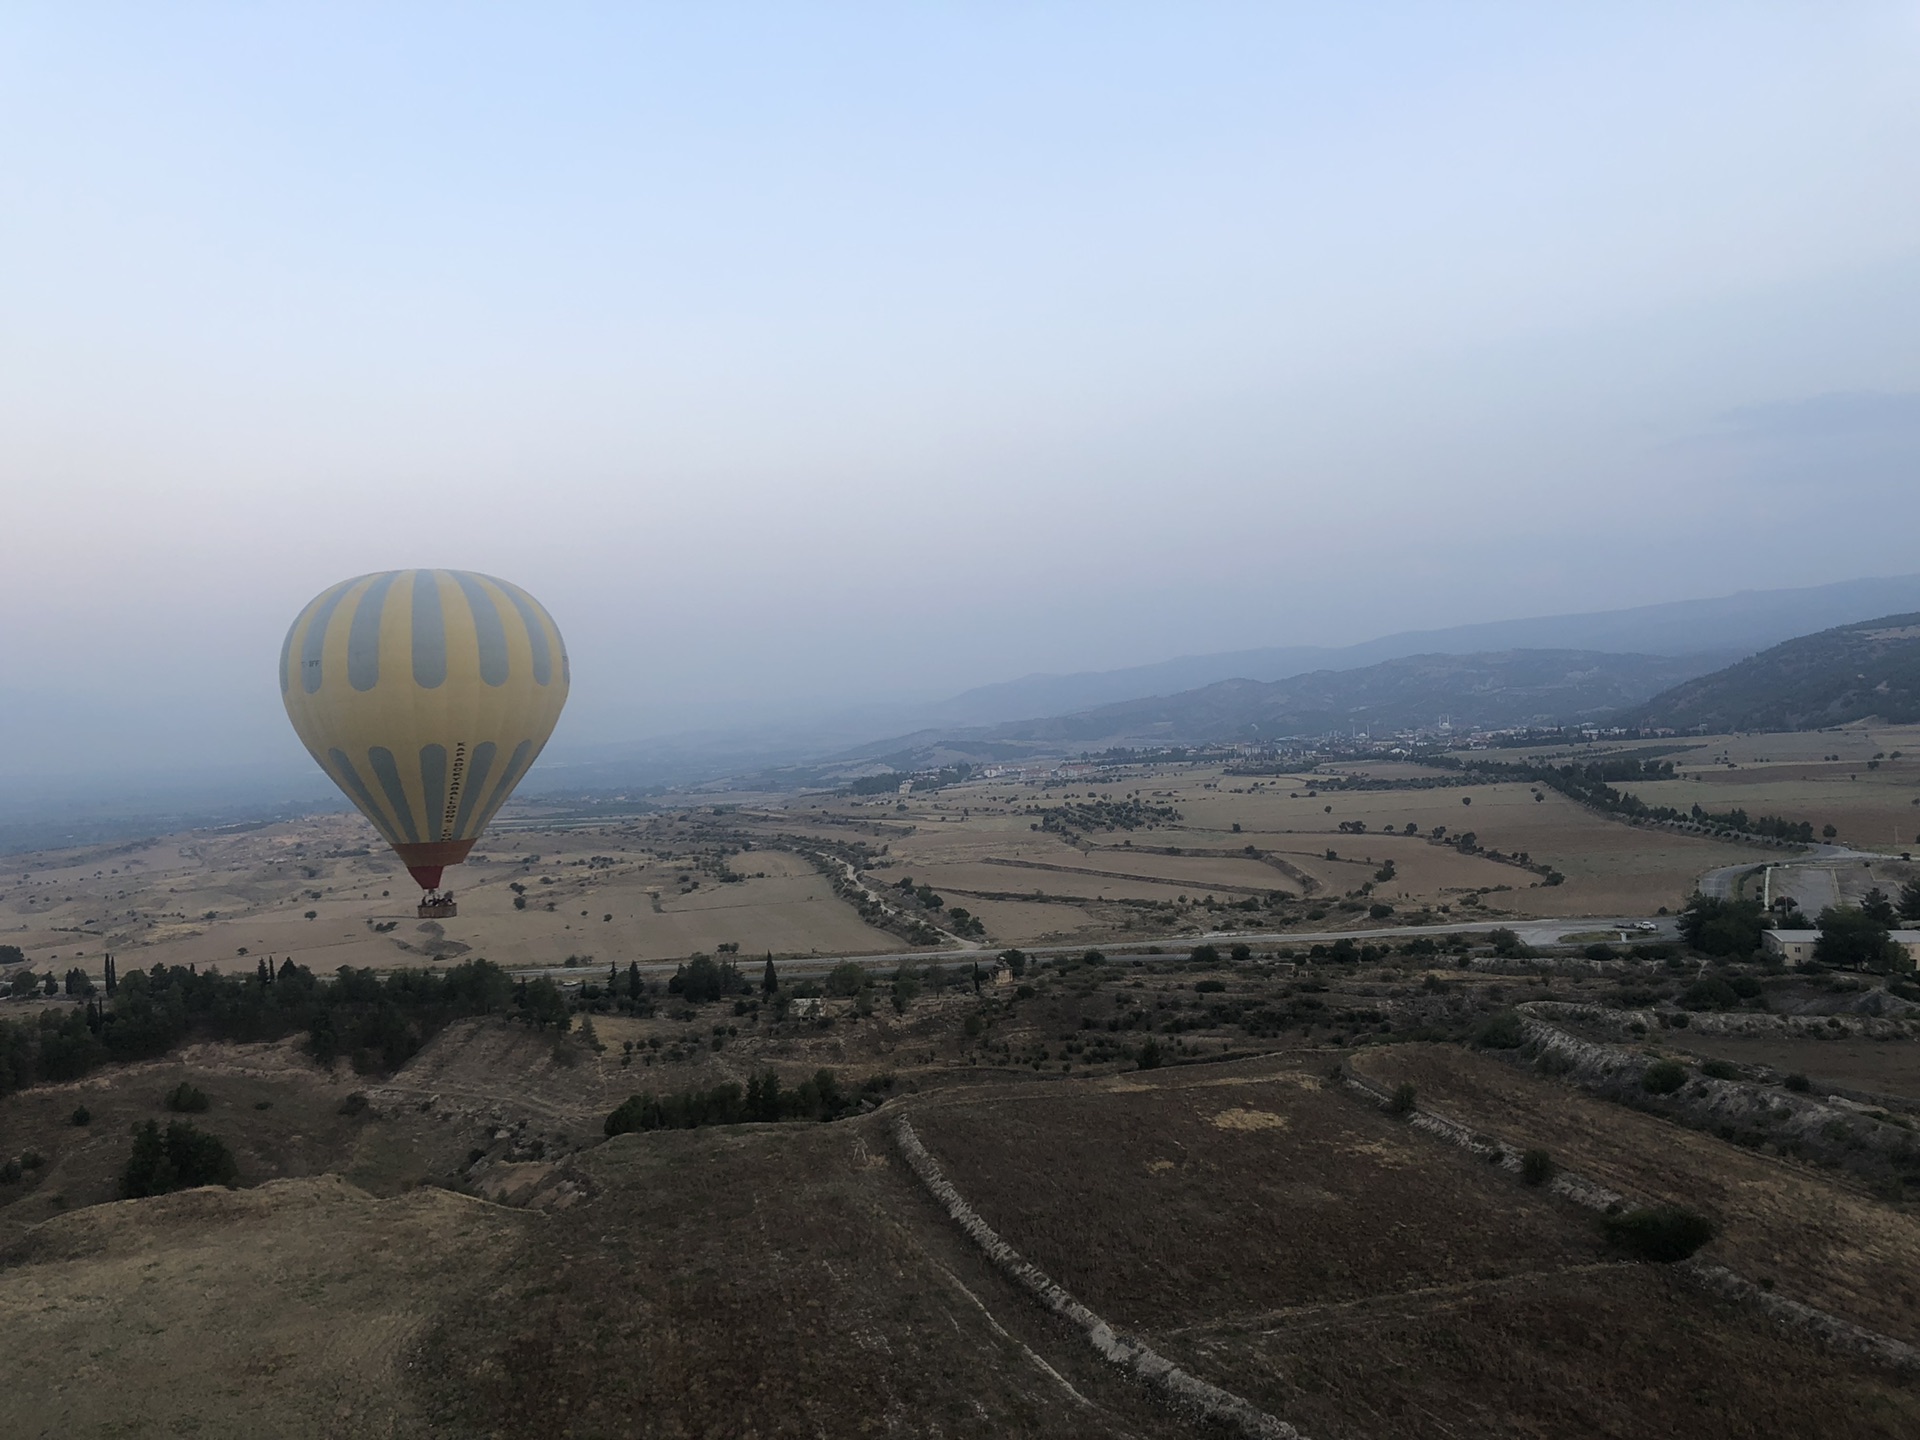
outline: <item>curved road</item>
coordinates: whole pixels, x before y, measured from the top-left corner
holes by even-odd
[[[1700,881],[1700,892],[1710,898],[1731,899],[1740,876],[1770,867],[1776,869],[1824,868],[1829,870],[1836,864],[1882,860],[1890,857],[1874,852],[1862,852],[1839,844],[1819,844],[1798,855],[1721,867],[1706,873]],[[1818,905],[1810,909],[1804,906],[1805,913],[1817,913]]]

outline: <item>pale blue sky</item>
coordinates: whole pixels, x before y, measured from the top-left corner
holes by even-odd
[[[576,699],[557,743],[617,738],[1218,648],[1350,641],[1393,630],[1920,570],[1920,3],[1757,5],[221,6],[11,5],[0,11],[0,615],[0,776],[66,770],[103,744],[122,762],[300,759],[271,678],[285,624],[326,583],[376,568],[437,564],[500,573],[542,597],[572,643]]]

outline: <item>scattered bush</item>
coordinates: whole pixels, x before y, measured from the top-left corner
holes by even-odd
[[[1711,1059],[1699,1064],[1700,1073],[1708,1077],[1724,1081],[1733,1081],[1740,1078],[1738,1068],[1727,1060]]]
[[[1417,1092],[1415,1085],[1411,1082],[1401,1082],[1394,1090],[1387,1104],[1387,1112],[1396,1116],[1409,1114],[1415,1107]]]
[[[89,1125],[92,1117],[90,1111],[84,1104],[74,1110],[70,1118],[73,1125],[77,1127],[83,1127]]]
[[[1786,1076],[1782,1083],[1787,1090],[1798,1093],[1808,1093],[1811,1089],[1811,1082],[1806,1075],[1798,1073],[1791,1073]]]
[[[1138,1069],[1148,1069],[1157,1068],[1163,1063],[1162,1049],[1156,1039],[1149,1037],[1140,1048],[1137,1059]]]
[[[1219,979],[1205,978],[1194,983],[1194,990],[1199,993],[1221,993],[1226,989],[1225,983]]]
[[[1651,1094],[1666,1095],[1676,1092],[1687,1082],[1687,1070],[1676,1061],[1663,1059],[1651,1063],[1643,1073],[1641,1080],[1642,1087]]]
[[[1609,1244],[1637,1259],[1654,1263],[1668,1264],[1684,1260],[1715,1237],[1718,1227],[1707,1217],[1679,1206],[1661,1205],[1602,1217],[1602,1229]]]
[[[1203,944],[1193,947],[1189,957],[1190,963],[1198,966],[1214,966],[1220,964],[1220,957],[1217,948],[1211,944]]]
[[[1538,1187],[1547,1184],[1557,1172],[1557,1165],[1547,1150],[1539,1148],[1525,1150],[1521,1158],[1521,1178],[1526,1185]]]
[[[166,1109],[178,1113],[198,1113],[207,1111],[210,1107],[210,1101],[206,1094],[187,1082],[183,1081],[167,1094],[164,1101]]]
[[[37,1170],[45,1163],[44,1156],[37,1150],[29,1149],[22,1152],[19,1158],[23,1168],[27,1170]]]
[[[368,1097],[363,1092],[352,1092],[342,1101],[336,1112],[344,1116],[354,1117],[366,1112],[370,1105]]]

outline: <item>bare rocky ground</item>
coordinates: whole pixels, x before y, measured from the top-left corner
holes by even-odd
[[[0,1199],[0,1322],[9,1338],[8,1434],[1163,1436],[1230,1433],[1162,1400],[986,1257],[900,1157],[893,1120],[905,1115],[946,1175],[995,1233],[1119,1333],[1308,1435],[1902,1436],[1920,1431],[1913,1378],[1835,1349],[1667,1269],[1619,1259],[1584,1212],[1353,1098],[1328,1079],[1342,1063],[1385,1087],[1411,1082],[1423,1107],[1533,1146],[1629,1195],[1693,1205],[1721,1223],[1702,1257],[1890,1336],[1919,1340],[1920,1250],[1914,1207],[1825,1164],[1767,1152],[1581,1091],[1574,1076],[1417,1034],[1464,1036],[1498,1007],[1529,996],[1592,1004],[1617,978],[1533,983],[1397,966],[1193,966],[1170,955],[1142,964],[1050,968],[1015,984],[886,1004],[831,1000],[821,1018],[775,1024],[722,1003],[639,1018],[595,1016],[601,1050],[495,1019],[457,1022],[391,1077],[317,1067],[294,1044],[201,1047],[0,1100],[0,1152],[41,1156]],[[879,1110],[831,1124],[751,1125],[602,1137],[604,1115],[631,1092],[702,1089],[773,1067],[791,1085],[824,1065],[849,1085],[890,1072]],[[113,1201],[129,1124],[168,1117],[161,1097],[184,1077],[210,1096],[197,1122],[233,1145],[246,1189]],[[1904,1062],[1909,1038],[1871,1042]],[[1165,1063],[1137,1068],[1148,1036]]]

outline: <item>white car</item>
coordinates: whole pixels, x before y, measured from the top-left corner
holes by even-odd
[[[1648,920],[1644,920],[1635,923],[1634,928],[1639,931],[1650,932],[1657,931],[1658,927],[1655,922]]]

